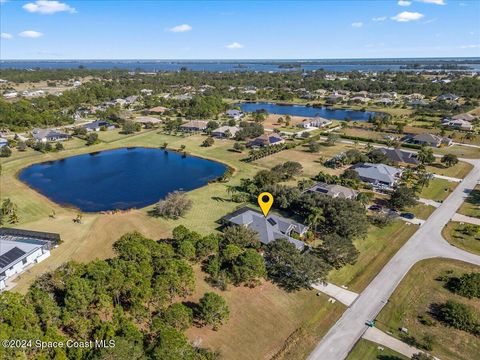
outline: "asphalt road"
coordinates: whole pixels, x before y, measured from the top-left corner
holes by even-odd
[[[480,256],[472,254],[450,245],[441,235],[442,229],[454,215],[465,199],[468,194],[476,185],[480,178],[480,160],[461,159],[470,163],[475,166],[471,171],[444,202],[436,209],[428,219],[406,243],[392,258],[329,331],[309,356],[308,360],[344,360],[368,327],[364,324],[368,320],[373,320],[387,302],[392,293],[409,270],[416,262],[429,258],[440,257],[456,259],[475,264],[480,266]]]

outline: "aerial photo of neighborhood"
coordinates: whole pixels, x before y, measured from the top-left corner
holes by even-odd
[[[480,0],[202,1],[0,0],[0,360],[480,360]]]

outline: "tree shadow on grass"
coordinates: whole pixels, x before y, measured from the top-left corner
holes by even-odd
[[[402,358],[392,355],[378,355],[377,358],[379,360],[402,360]]]
[[[470,204],[475,205],[480,205],[480,190],[474,189],[473,189],[465,201]]]

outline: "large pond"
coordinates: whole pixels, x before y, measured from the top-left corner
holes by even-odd
[[[336,109],[325,107],[316,107],[300,105],[289,105],[259,102],[253,102],[249,103],[240,103],[235,105],[240,107],[243,112],[252,112],[263,109],[272,114],[286,115],[306,117],[312,117],[319,116],[327,119],[336,120],[344,120],[348,118],[354,121],[368,121],[370,117],[376,114],[375,112],[344,109]]]
[[[85,212],[94,212],[120,209],[121,210],[144,207],[152,204],[163,198],[170,192],[177,190],[187,191],[198,188],[223,175],[226,169],[225,165],[212,161],[192,156],[184,156],[176,152],[165,152],[159,149],[143,148],[124,148],[87,154],[31,165],[20,172],[19,178],[30,186],[54,201],[61,204],[75,207]]]

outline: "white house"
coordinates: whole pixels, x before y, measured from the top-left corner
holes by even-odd
[[[5,228],[0,228],[0,291],[4,290],[8,285],[7,283],[8,279],[22,272],[29,266],[40,262],[50,256],[50,250],[59,243],[60,239],[58,234],[40,232],[25,230]]]
[[[311,128],[321,128],[329,125],[332,124],[332,121],[324,118],[318,117],[316,117],[312,119],[306,119],[297,125],[299,127],[306,128],[304,129]]]
[[[34,128],[32,131],[32,135],[35,140],[38,141],[44,142],[51,141],[64,141],[68,139],[69,138],[68,134],[62,132],[54,129],[44,129]]]

